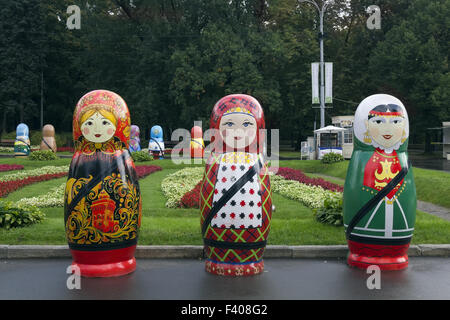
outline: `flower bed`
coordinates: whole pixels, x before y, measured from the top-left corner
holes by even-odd
[[[23,187],[34,183],[46,181],[53,179],[62,177],[68,174],[65,172],[60,172],[62,173],[48,174],[44,174],[39,176],[35,176],[24,178],[19,180],[7,181],[0,181],[0,198],[6,196],[6,195]]]
[[[272,191],[293,200],[298,201],[307,207],[313,210],[315,217],[319,222],[336,225],[342,225],[342,187],[324,180],[310,178],[305,175],[299,170],[288,168],[280,168],[277,174],[271,173],[271,187]],[[199,208],[201,186],[203,169],[198,167],[196,168],[186,168],[178,171],[166,177],[162,183],[162,189],[167,199],[166,206],[173,208],[179,207],[184,208]]]
[[[343,187],[339,185],[329,182],[321,178],[311,178],[305,175],[302,171],[286,167],[280,167],[277,172],[277,175],[284,177],[285,179],[297,181],[303,184],[320,187],[324,189],[332,191],[343,192]]]
[[[190,191],[184,194],[184,195],[179,202],[179,206],[183,208],[200,208],[200,196],[202,181],[199,181],[195,187]]]
[[[181,206],[180,202],[183,197],[186,193],[191,192],[202,179],[204,169],[201,167],[194,167],[190,168],[188,167],[175,172],[175,173],[169,175],[163,180],[161,184],[161,188],[164,194],[167,199],[166,203],[166,207],[172,208],[176,208]]]
[[[54,188],[50,189],[48,193],[35,197],[27,198],[23,198],[15,203],[18,205],[30,205],[38,207],[60,207],[64,206],[64,194],[66,183],[61,184],[61,185]],[[149,175],[154,172],[162,170],[161,166],[149,165],[142,166],[136,166],[136,172],[139,179],[143,178]]]
[[[330,191],[318,186],[314,186],[301,183],[295,180],[289,180],[277,175],[273,175],[271,178],[271,183],[272,191],[280,194],[286,197],[300,202],[306,206],[312,209],[316,209],[320,208],[324,206],[324,200],[334,195],[334,192]]]
[[[69,169],[69,165],[66,165],[62,166],[47,166],[35,169],[19,171],[20,172],[13,173],[0,177],[0,182],[2,182],[13,181],[32,177],[36,177],[47,174],[54,174],[63,173],[67,174]]]
[[[0,147],[0,153],[13,153],[14,151],[14,147]]]
[[[4,164],[0,164],[0,172],[3,172],[15,170],[20,170],[24,169],[24,166],[22,165],[18,165],[12,164],[14,165]]]
[[[65,176],[68,172],[68,166],[48,166],[37,169],[25,170],[10,174],[0,177],[0,198],[3,197],[12,192],[27,185],[33,184],[33,183],[45,181]]]
[[[139,179],[143,178],[149,175],[154,172],[163,170],[162,169],[162,167],[154,165],[144,165],[140,166],[136,166],[136,171],[138,178]]]
[[[57,152],[69,152],[74,153],[74,148],[72,147],[57,147]]]

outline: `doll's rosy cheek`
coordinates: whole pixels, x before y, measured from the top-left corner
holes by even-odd
[[[225,137],[227,136],[227,131],[229,130],[226,129],[224,130],[222,130],[222,136]]]
[[[88,135],[90,132],[89,128],[84,128],[83,130],[83,134],[86,135]]]
[[[114,134],[114,129],[111,128],[107,130],[107,134],[110,135]]]

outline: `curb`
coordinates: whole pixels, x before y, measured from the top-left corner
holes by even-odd
[[[319,245],[292,246],[274,245],[268,245],[264,254],[264,258],[305,259],[340,258],[346,258],[348,253],[348,249],[347,245],[331,245],[327,246]],[[41,259],[50,258],[71,258],[71,254],[67,245],[0,245],[0,259],[26,259],[37,258]],[[153,245],[145,246],[137,246],[135,257],[139,259],[202,259],[203,246],[185,245],[178,246],[160,245]],[[411,245],[408,251],[409,257],[450,257],[450,244],[424,244],[422,245]]]

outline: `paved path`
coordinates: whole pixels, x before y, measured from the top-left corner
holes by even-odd
[[[349,268],[344,259],[337,260],[299,259],[265,259],[266,268],[263,274],[247,278],[228,278],[211,275],[204,271],[204,262],[199,260],[184,259],[139,259],[137,270],[132,274],[117,278],[93,279],[81,278],[81,290],[69,290],[66,286],[68,275],[65,270],[71,263],[70,259],[25,259],[0,261],[0,299],[149,299],[226,300],[230,299],[263,300],[271,299],[278,300],[319,299],[450,299],[450,258],[411,257],[408,269],[400,272],[381,272],[381,289],[368,290],[366,283],[370,275],[362,270]]]

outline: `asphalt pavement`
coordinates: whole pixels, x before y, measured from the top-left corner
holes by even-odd
[[[368,289],[367,282],[374,284],[372,275],[363,270],[354,269],[347,266],[345,259],[265,259],[265,272],[254,277],[231,278],[212,275],[204,272],[204,261],[189,259],[137,259],[137,270],[130,275],[114,278],[80,278],[80,289],[68,289],[67,282],[70,275],[65,272],[71,263],[71,259],[8,259],[0,260],[0,300],[10,299],[95,300],[124,299],[177,300],[298,300],[385,299],[450,299],[450,258],[424,257],[410,257],[409,267],[402,271],[382,271],[380,277],[380,289]]]

